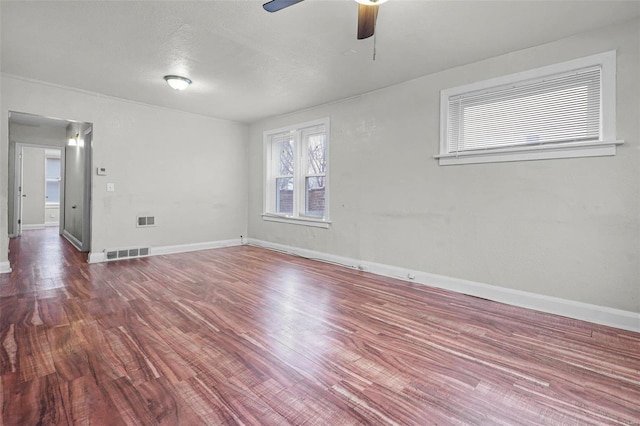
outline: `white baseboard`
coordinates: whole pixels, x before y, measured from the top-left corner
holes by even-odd
[[[59,222],[57,221],[55,222],[47,222],[45,223],[45,227],[57,227],[59,226]]]
[[[79,240],[74,236],[66,230],[63,230],[62,235],[65,238],[75,247],[79,250],[82,250],[82,244],[80,240]]]
[[[185,244],[168,246],[150,247],[149,256],[165,255],[189,252],[212,249],[227,247],[237,246],[241,245],[241,241],[238,239],[233,239],[231,240],[225,240],[206,242]],[[113,260],[107,260],[105,252],[89,252],[88,263],[99,263]],[[118,259],[113,259],[114,261]]]
[[[9,261],[4,261],[0,262],[0,274],[11,273],[12,271]]]
[[[632,331],[640,332],[640,313],[622,310],[533,293],[485,284],[456,278],[449,277],[377,263],[339,256],[250,238],[247,243],[255,246],[287,253],[311,259],[338,264],[351,268],[362,270],[375,274],[426,285],[482,298],[511,305],[563,316]]]
[[[23,231],[30,230],[40,230],[45,229],[45,224],[23,224],[21,227]]]

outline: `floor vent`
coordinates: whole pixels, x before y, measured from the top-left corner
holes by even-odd
[[[136,226],[139,227],[150,227],[155,226],[155,216],[138,216],[136,219]]]
[[[106,261],[115,260],[130,258],[136,258],[148,256],[151,250],[147,247],[143,248],[133,248],[127,249],[109,250],[105,250]]]

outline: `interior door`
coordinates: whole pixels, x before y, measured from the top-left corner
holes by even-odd
[[[19,220],[21,230],[29,226],[33,229],[43,227],[45,222],[45,201],[44,148],[26,146],[22,148],[22,167],[21,190],[21,204]]]
[[[65,149],[64,182],[64,234],[80,251],[90,251],[90,200],[91,178],[91,153],[92,133],[90,127],[76,145],[67,145]]]
[[[14,236],[20,236],[22,231],[22,224],[21,217],[22,213],[23,187],[23,150],[22,146],[16,145],[16,161],[17,189],[15,192],[16,195],[14,199],[15,201],[15,213]]]

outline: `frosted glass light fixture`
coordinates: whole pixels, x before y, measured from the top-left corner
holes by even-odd
[[[183,90],[187,88],[192,82],[191,80],[185,77],[174,75],[167,75],[163,77],[169,86],[176,90]]]
[[[369,6],[373,6],[382,4],[386,2],[388,0],[354,0],[357,2],[364,5]]]

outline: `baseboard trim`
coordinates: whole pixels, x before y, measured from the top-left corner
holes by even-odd
[[[47,222],[45,223],[45,227],[55,227],[59,226],[59,222],[57,221],[55,222]]]
[[[0,263],[0,274],[2,274],[11,273],[12,271],[9,261],[3,261],[1,262]]]
[[[41,230],[45,229],[46,225],[44,224],[24,224],[20,227],[25,231],[30,230]]]
[[[67,230],[63,230],[62,235],[65,238],[75,247],[79,250],[82,250],[82,244],[80,240],[79,240],[69,232]]]
[[[165,255],[189,252],[212,249],[236,246],[241,245],[240,239],[233,239],[231,240],[225,240],[206,242],[167,246],[151,247],[150,251],[150,255],[154,256],[157,255]]]
[[[350,268],[366,271],[374,274],[426,285],[486,299],[515,306],[558,315],[635,332],[640,332],[640,313],[636,313],[612,308],[506,288],[455,278],[383,264],[371,262],[295,247],[250,238],[246,241],[251,245],[320,261],[337,264]]]
[[[150,247],[149,254],[148,256],[153,256],[174,254],[221,248],[227,247],[238,246],[242,244],[239,239],[234,239],[230,240],[225,240],[186,244],[154,247]],[[88,258],[88,263],[96,263],[119,260],[118,259],[108,260],[107,261],[105,252],[90,252]]]

